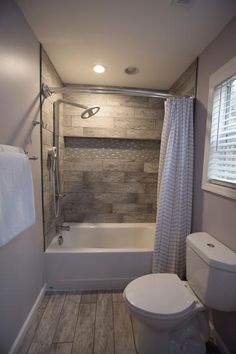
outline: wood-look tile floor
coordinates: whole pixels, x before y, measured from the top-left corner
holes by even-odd
[[[138,326],[137,322],[128,312],[121,292],[98,292],[79,294],[75,292],[67,292],[50,294],[46,294],[33,318],[18,354],[137,354],[136,346]],[[217,348],[208,343],[207,348],[207,354],[220,354]]]
[[[115,292],[108,292],[88,293],[80,294],[71,292],[63,293],[46,294],[43,299],[32,321],[18,354],[104,354],[136,354],[135,341],[135,336],[137,333],[137,322],[129,315],[121,293]]]

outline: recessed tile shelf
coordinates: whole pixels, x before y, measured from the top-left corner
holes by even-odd
[[[114,129],[95,128],[97,129],[91,128],[84,128],[76,127],[78,128],[72,127],[74,128],[68,127],[64,127],[63,134],[65,138],[74,138],[78,137],[83,138],[98,138],[115,139],[119,139],[142,140],[146,140],[161,141],[161,132],[159,131],[148,130],[134,129],[126,130],[118,129]]]
[[[149,161],[155,160],[157,156],[157,152],[160,146],[160,143],[155,141],[154,142],[147,140],[141,139],[137,142],[136,139],[120,139],[108,138],[106,139],[81,137],[81,139],[74,137],[65,137],[65,159],[69,160],[75,157],[92,159],[95,158],[113,158],[117,157],[123,159],[143,159]]]

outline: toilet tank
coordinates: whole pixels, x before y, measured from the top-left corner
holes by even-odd
[[[191,234],[187,237],[187,250],[186,254],[187,276],[188,283],[203,304],[212,309],[223,311],[236,311],[236,253],[231,250],[207,233],[202,232]]]

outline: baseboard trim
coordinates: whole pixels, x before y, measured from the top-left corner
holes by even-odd
[[[215,343],[221,352],[223,354],[231,354],[230,352],[227,348],[218,332],[216,331],[212,322],[210,320],[210,326],[211,336],[213,339]]]
[[[28,329],[32,318],[34,314],[37,310],[45,293],[46,289],[46,282],[38,294],[38,295],[34,304],[31,309],[18,334],[9,352],[9,354],[16,354],[19,349],[21,344]]]
[[[86,291],[101,290],[124,289],[127,285],[129,283],[136,277],[134,276],[130,277],[114,278],[90,278],[86,279],[82,278],[59,278],[53,279],[48,277],[47,282],[48,286],[47,291],[58,291],[75,290]]]

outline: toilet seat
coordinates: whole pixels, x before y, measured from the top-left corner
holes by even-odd
[[[198,300],[194,294],[188,289],[185,282],[181,281],[176,274],[163,274],[151,274],[140,277],[128,284],[124,292],[124,298],[134,310],[152,317],[163,319],[168,319],[186,316],[187,314],[192,312],[198,302]]]

